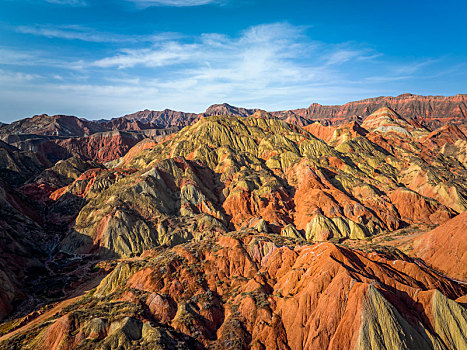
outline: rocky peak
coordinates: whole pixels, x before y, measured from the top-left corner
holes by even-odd
[[[407,121],[398,115],[394,110],[386,106],[379,109],[363,120],[362,127],[368,130],[391,131],[401,132],[406,133],[406,128],[411,126]]]
[[[267,112],[263,110],[258,110],[250,116],[258,118],[275,118],[274,116]]]
[[[224,115],[235,116],[246,117],[250,115],[251,115],[257,111],[257,109],[247,109],[240,107],[233,106],[226,103],[222,103],[224,104],[216,104],[209,106],[204,114],[205,116]]]

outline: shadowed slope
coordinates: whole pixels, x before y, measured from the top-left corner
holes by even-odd
[[[411,255],[421,258],[431,266],[452,277],[467,281],[467,212],[463,212],[454,218],[450,220],[431,231],[423,234],[415,238],[411,243],[412,246]]]

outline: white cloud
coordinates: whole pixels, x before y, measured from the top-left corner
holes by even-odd
[[[349,61],[356,58],[360,58],[364,57],[366,50],[341,49],[331,53],[327,59],[327,63],[330,65],[337,64],[341,64]]]
[[[26,26],[19,26],[13,29],[19,33],[28,34],[50,38],[56,38],[70,40],[78,40],[90,42],[103,42],[126,43],[158,42],[173,39],[179,39],[182,35],[175,33],[169,33],[171,32],[149,35],[126,35],[111,33],[99,32],[90,28],[77,25],[64,25],[60,26],[46,25],[30,25]]]
[[[147,49],[126,50],[122,50],[122,53],[112,57],[107,57],[93,62],[92,65],[98,67],[111,67],[126,68],[138,65],[142,65],[150,67],[157,67],[175,64],[195,58],[191,54],[195,53],[196,50],[195,45],[188,44],[187,45],[172,41],[161,44],[157,44],[155,47]]]
[[[42,76],[37,74],[33,74],[21,72],[14,72],[2,70],[0,68],[0,83],[3,84],[20,84],[23,82],[30,82],[34,80],[42,78]]]
[[[25,65],[32,61],[32,60],[34,56],[29,52],[19,51],[15,50],[5,47],[0,47],[0,64],[12,64]]]
[[[98,51],[102,56],[93,60],[77,55],[71,59],[41,52],[19,52],[0,47],[0,63],[22,65],[29,69],[31,65],[49,65],[48,70],[41,70],[41,80],[20,76],[16,85],[23,87],[15,92],[11,92],[10,85],[0,80],[0,105],[8,106],[18,100],[16,107],[22,114],[47,113],[71,113],[90,118],[113,117],[145,108],[156,109],[168,108],[187,111],[200,112],[213,103],[228,102],[235,105],[273,110],[303,107],[314,101],[325,103],[345,102],[361,98],[394,93],[394,85],[421,75],[429,62],[410,62],[388,65],[381,54],[356,43],[329,44],[312,40],[308,34],[308,28],[294,26],[287,23],[274,23],[251,27],[235,36],[213,33],[207,33],[194,37],[185,37],[175,34],[160,34],[157,40],[141,42],[130,42],[120,41],[120,48],[112,54],[103,54],[110,50]],[[39,35],[52,35],[78,39],[88,28],[69,26],[61,29],[67,33],[41,31]],[[92,31],[94,41],[104,40],[109,35]],[[33,27],[37,29],[52,30],[52,27]],[[22,104],[21,100],[29,100],[28,104]],[[10,81],[16,77],[10,76]]]
[[[0,46],[0,65],[11,66],[38,67],[50,67],[64,69],[69,69],[73,67],[69,59],[61,57],[49,57],[50,53],[46,51],[32,50],[33,49],[25,50],[18,50]]]
[[[38,36],[42,36],[50,38],[56,38],[72,40],[79,40],[93,42],[121,41],[125,41],[120,36],[112,34],[106,34],[94,32],[95,31],[79,26],[51,26],[38,25],[34,26],[20,26],[15,28],[17,32],[25,34],[30,34]]]
[[[86,6],[87,4],[88,3],[84,0],[46,0],[46,2],[51,3],[62,5],[75,6]]]
[[[160,6],[177,7],[189,7],[213,4],[220,5],[226,2],[222,0],[126,0],[136,4],[136,5],[140,7]]]
[[[286,23],[273,23],[275,24],[260,25],[249,28],[236,38],[214,33],[204,34],[190,42],[171,40],[141,49],[126,49],[114,56],[105,57],[88,64],[95,67],[106,68],[116,67],[123,70],[145,70],[149,76],[156,76],[168,86],[197,86],[202,89],[206,86],[216,86],[217,90],[234,93],[236,89],[247,90],[269,89],[286,86],[297,86],[301,84],[314,84],[336,78],[339,74],[333,71],[331,66],[362,58],[370,52],[369,50],[350,50],[345,47],[328,47],[322,43],[310,42],[305,33],[306,28],[293,26]],[[84,68],[87,63],[82,63]]]

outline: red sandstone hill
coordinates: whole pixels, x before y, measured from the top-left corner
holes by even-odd
[[[291,112],[311,121],[320,121],[326,124],[343,123],[365,117],[369,115],[382,107],[389,107],[405,118],[414,119],[430,127],[438,127],[447,123],[460,124],[465,123],[467,118],[467,94],[461,94],[446,97],[442,96],[425,96],[409,94],[403,94],[396,97],[379,97],[361,100],[340,105],[327,106],[314,103],[307,108],[298,109],[289,111],[284,111],[272,112],[277,116],[286,116]]]
[[[0,136],[5,135],[33,135],[63,137],[85,137],[99,132],[116,131],[137,131],[158,128],[152,124],[144,121],[140,121],[136,119],[117,118],[109,121],[105,120],[96,121],[88,120],[71,116],[58,115],[50,116],[45,114],[19,120],[10,124],[0,125]],[[164,128],[168,127],[173,125],[163,125]]]
[[[177,246],[171,249],[146,251],[139,259],[121,261],[100,283],[94,290],[46,313],[42,321],[20,328],[14,335],[2,337],[4,347],[40,349],[164,349],[168,348],[199,349],[207,348],[228,349],[459,349],[467,347],[464,331],[467,326],[466,310],[455,301],[466,293],[467,287],[439,276],[402,255],[389,252],[361,252],[328,243],[302,245],[280,237],[250,233],[243,231]]]
[[[73,156],[78,156],[85,160],[95,160],[104,163],[118,158],[126,154],[129,149],[145,138],[155,140],[159,140],[172,133],[178,131],[177,127],[174,128],[134,130],[124,131],[115,130],[103,132],[98,132],[87,136],[79,137],[68,137],[50,136],[26,134],[0,134],[0,140],[21,150],[36,153],[40,158],[48,161],[52,165],[57,161],[66,159]]]
[[[166,109],[162,111],[152,111],[148,109],[134,113],[126,115],[120,118],[111,119],[113,123],[114,122],[123,119],[133,121],[138,121],[142,123],[150,125],[157,128],[163,128],[177,126],[185,126],[191,124],[199,118],[198,114],[192,113],[188,113],[170,110]]]
[[[452,277],[467,281],[467,210],[454,218],[439,226],[433,230],[417,237],[412,242],[412,249],[411,254],[422,259],[433,267]]]
[[[119,120],[139,121],[139,122],[162,128],[174,126],[184,126],[191,125],[202,117],[207,116],[226,115],[246,117],[255,113],[258,109],[248,109],[232,106],[226,103],[221,104],[214,104],[207,108],[205,112],[200,114],[180,112],[167,109],[160,111],[143,110],[135,113],[126,115],[120,118],[112,119],[112,123]]]
[[[83,136],[92,134],[98,132],[107,131],[105,127],[99,123],[71,116],[60,115],[50,116],[44,114],[42,115],[37,115],[31,118],[26,118],[0,127],[0,134],[30,134],[56,136]]]
[[[376,97],[347,103],[343,105],[323,105],[316,103],[311,104],[308,108],[269,112],[274,115],[289,123],[301,126],[305,126],[313,122],[318,121],[324,125],[339,124],[355,121],[360,121],[382,107],[388,107],[395,111],[403,118],[413,119],[430,128],[437,128],[448,123],[460,125],[466,123],[467,113],[467,94],[461,94],[446,97],[442,96],[425,96],[409,94],[404,94],[394,97]],[[207,108],[205,112],[200,114],[178,112],[170,110],[158,111],[146,110],[127,115],[121,118],[150,124],[158,127],[177,126],[185,126],[194,123],[201,117],[207,116],[224,115],[245,117],[253,114],[259,109],[248,109],[223,103],[224,104],[215,104]]]

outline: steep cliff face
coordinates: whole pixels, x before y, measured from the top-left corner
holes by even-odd
[[[119,158],[127,153],[129,149],[135,145],[145,137],[141,134],[118,131],[111,131],[113,132],[97,133],[85,138],[73,138],[53,141],[57,146],[64,149],[70,155],[81,157],[83,159],[97,161],[103,163]]]
[[[16,189],[45,169],[45,164],[41,163],[33,152],[23,152],[12,146],[0,142],[0,320],[12,312],[19,301],[26,299],[26,280],[37,271],[42,271],[44,267],[42,259],[46,256],[46,247],[47,235],[42,226],[43,222],[43,208],[32,201],[29,197]]]
[[[47,234],[41,226],[42,220],[40,213],[36,211],[37,208],[29,204],[29,198],[22,195],[4,185],[0,179],[0,294],[0,320],[13,311],[18,302],[27,298],[26,289],[27,279],[31,278],[35,274],[44,270],[43,260],[46,256],[46,250]]]
[[[12,186],[18,186],[22,184],[45,169],[49,165],[46,160],[42,159],[35,153],[26,151],[22,151],[15,147],[0,141],[0,180]]]
[[[291,112],[308,120],[313,121],[320,121],[326,124],[338,124],[363,118],[383,107],[388,107],[394,110],[400,115],[405,118],[415,119],[421,123],[432,128],[437,128],[448,123],[457,124],[462,124],[466,122],[467,114],[467,95],[463,94],[445,97],[443,96],[424,96],[409,94],[405,94],[395,97],[381,97],[373,98],[352,102],[342,105],[327,106],[314,103],[307,108],[298,109],[289,111],[273,112],[274,115],[286,117]]]

